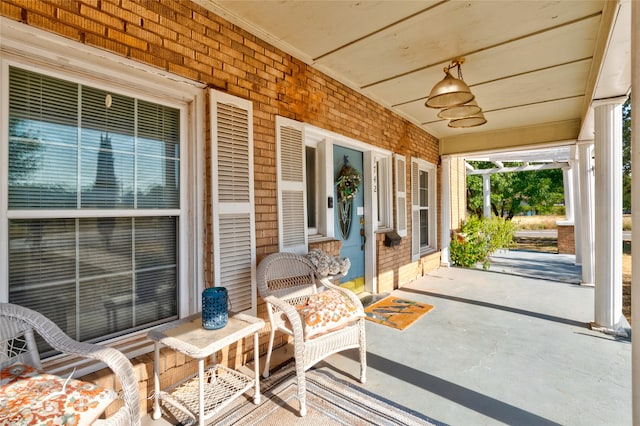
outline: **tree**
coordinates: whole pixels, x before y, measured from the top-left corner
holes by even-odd
[[[28,181],[29,177],[39,169],[41,165],[43,157],[43,145],[40,140],[39,133],[29,127],[26,120],[15,119],[11,118],[9,125],[10,146],[9,151],[9,181],[10,185],[23,184]]]
[[[500,173],[491,174],[491,208],[494,215],[503,218],[510,219],[519,214],[531,209],[540,213],[552,213],[555,205],[562,203],[564,196],[563,176],[561,169],[550,169],[546,170]],[[468,210],[481,218],[483,209],[482,177],[478,175],[467,176],[467,202]],[[470,162],[477,169],[483,169],[496,167],[489,163]],[[505,168],[515,164],[505,164]]]
[[[104,207],[108,207],[112,208],[115,204],[115,199],[118,187],[117,178],[115,174],[113,153],[111,139],[108,134],[103,134],[101,138],[100,150],[97,157],[96,175],[93,189],[97,200]],[[108,249],[111,249],[111,241],[116,222],[114,217],[102,217],[97,219],[97,223],[98,229]]]
[[[631,98],[630,96],[622,107],[623,119],[623,196],[623,211],[630,211],[631,207]]]
[[[563,176],[561,169],[549,169],[536,171],[501,173],[491,174],[491,207],[493,215],[509,219],[518,214],[530,210],[544,214],[553,213],[556,205],[563,202],[564,196]],[[623,119],[623,210],[628,212],[631,208],[631,96],[622,107]],[[482,175],[469,175],[467,179],[467,208],[470,213],[480,218],[483,214],[483,190]],[[495,168],[494,163],[484,162],[469,162],[476,169],[488,169]],[[522,163],[504,163],[505,167],[520,165]]]

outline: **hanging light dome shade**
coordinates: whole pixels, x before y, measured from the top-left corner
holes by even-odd
[[[438,117],[445,119],[459,119],[468,117],[476,115],[482,112],[475,99],[470,102],[465,104],[443,109],[438,113]]]
[[[425,104],[427,107],[436,108],[450,108],[456,106],[465,104],[473,100],[474,96],[468,86],[463,80],[453,77],[447,69],[445,78],[436,84],[432,89]]]
[[[455,128],[467,128],[479,126],[485,124],[487,121],[482,112],[468,117],[457,119],[452,120],[448,123],[448,127]]]

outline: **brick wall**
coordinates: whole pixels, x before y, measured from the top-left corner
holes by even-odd
[[[384,233],[377,233],[375,242],[377,257],[376,261],[377,265],[377,284],[379,293],[389,293],[394,289],[399,287],[399,277],[397,265],[398,259],[405,256],[410,247],[407,247],[407,237],[402,237],[399,246],[387,247],[384,244],[385,237]]]
[[[275,117],[279,115],[313,125],[405,156],[409,165],[412,155],[438,165],[439,159],[437,139],[371,100],[190,1],[160,0],[137,1],[123,0],[3,0],[0,4],[1,15],[85,44],[97,47],[205,84],[253,102],[257,261],[278,249],[276,200]],[[399,247],[385,248],[378,234],[376,241],[378,252],[378,275],[381,288],[389,290],[410,282],[429,268],[437,268],[439,264],[430,257],[411,263],[410,238],[404,237]],[[206,244],[205,275],[208,286],[212,281],[211,221],[209,185],[205,185],[205,217],[207,222],[203,231]],[[260,339],[260,352],[265,353],[268,336],[266,329]],[[258,314],[266,319],[266,311],[263,304],[258,307]],[[140,362],[149,374],[149,359]],[[407,213],[411,212],[410,192],[407,198]],[[410,167],[406,168],[406,181],[410,183]],[[209,171],[206,167],[205,182],[210,180]],[[211,155],[207,146],[206,158],[209,162]],[[277,343],[284,343],[282,336],[278,336]],[[234,359],[241,357],[242,353],[235,353]]]
[[[308,247],[309,251],[315,249],[319,249],[335,257],[339,256],[342,245],[342,240],[325,240],[323,241],[313,242],[309,242]]]
[[[436,138],[369,99],[197,5],[186,1],[167,1],[89,0],[82,1],[62,0],[5,0],[1,3],[3,15],[84,43],[111,51],[203,83],[237,96],[252,100],[254,105],[254,128],[257,252],[259,261],[266,254],[277,251],[277,235],[275,141],[275,116],[280,115],[317,126],[406,156],[408,161],[413,155],[438,165],[438,142]],[[402,258],[407,260],[410,251],[405,249]],[[411,181],[407,166],[407,182]],[[210,231],[206,241],[211,244]],[[207,230],[211,229],[211,223],[207,223]],[[213,275],[209,269],[208,280]]]
[[[558,253],[563,254],[575,254],[575,245],[574,226],[573,224],[569,225],[557,224],[557,237]]]

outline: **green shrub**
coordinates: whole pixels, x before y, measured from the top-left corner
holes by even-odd
[[[481,219],[476,216],[470,216],[463,224],[459,232],[455,234],[450,243],[450,258],[453,265],[467,267],[471,267],[480,262],[483,264],[483,269],[488,269],[490,265],[489,255],[497,250],[514,246],[513,238],[516,230],[516,226],[512,221],[497,217],[485,218]]]

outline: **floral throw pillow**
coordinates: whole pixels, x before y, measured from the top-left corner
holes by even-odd
[[[14,364],[0,371],[0,424],[21,426],[34,424],[41,425],[73,425],[82,426],[91,425],[118,396],[115,391],[98,386],[94,384],[74,379],[47,374],[27,365],[21,364]]]
[[[365,316],[362,308],[351,301],[348,297],[338,290],[332,289],[310,296],[305,304],[298,307],[298,311],[301,317],[303,324],[303,332],[306,339],[312,338],[342,327],[347,324],[357,319]]]

